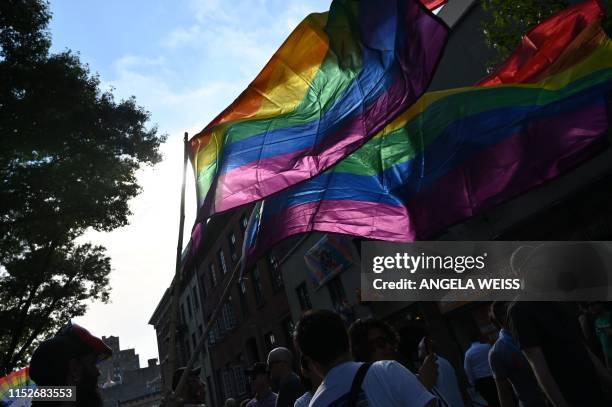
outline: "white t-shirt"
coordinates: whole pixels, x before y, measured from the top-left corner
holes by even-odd
[[[436,383],[433,390],[434,394],[438,393],[445,402],[445,403],[451,407],[464,407],[464,403],[462,397],[454,367],[452,365],[449,361],[437,354],[438,374]],[[441,407],[446,405],[444,403],[440,402]]]
[[[366,399],[369,407],[423,407],[435,397],[425,389],[414,374],[395,361],[379,361],[371,365],[363,381],[362,386],[364,393],[358,400]],[[362,363],[354,362],[345,362],[330,370],[314,395],[309,406],[314,407],[342,406],[346,404],[345,399],[350,390],[355,375]]]
[[[300,397],[295,401],[294,406],[295,407],[308,407],[311,400],[313,396],[313,394],[311,391],[307,391]]]

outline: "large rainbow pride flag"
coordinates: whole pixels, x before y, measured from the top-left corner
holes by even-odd
[[[332,232],[390,241],[410,241],[431,238],[449,226],[520,194],[555,177],[591,156],[605,144],[610,127],[610,106],[612,83],[612,43],[601,27],[602,12],[596,1],[588,1],[558,13],[531,31],[508,61],[495,72],[474,86],[428,93],[373,137],[368,143],[323,174],[265,200],[258,208],[248,231],[244,249],[247,268],[278,241],[294,234],[312,231]]]
[[[245,91],[203,130],[190,140],[190,157],[195,173],[200,219],[261,199],[321,173],[358,148],[422,95],[430,82],[445,45],[450,29],[426,7],[436,8],[445,2],[440,0],[425,0],[423,4],[416,0],[357,1],[333,0],[328,13],[311,14],[301,22]]]

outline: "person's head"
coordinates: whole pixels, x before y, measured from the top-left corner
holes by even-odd
[[[270,381],[269,372],[265,363],[258,362],[253,365],[251,369],[247,370],[247,374],[251,382],[251,387],[256,396],[261,396],[266,394],[270,389]]]
[[[200,378],[200,374],[201,368],[198,367],[193,369],[189,372],[185,382],[180,392],[180,397],[186,402],[196,404],[205,402],[206,391],[206,387]],[[187,367],[180,367],[174,372],[172,382],[172,389],[175,391],[182,376]]]
[[[290,350],[284,347],[277,347],[269,352],[268,356],[267,361],[268,368],[270,372],[270,378],[274,381],[280,380],[286,377],[292,373],[292,362],[293,358],[292,354]]]
[[[307,311],[297,323],[294,334],[294,340],[296,347],[313,365],[312,367],[322,376],[340,360],[346,358],[350,358],[348,334],[343,320],[336,312],[325,310]]]
[[[421,362],[429,355],[434,352],[434,343],[431,337],[427,336],[424,336],[421,340],[418,345],[418,358]]]
[[[238,405],[237,401],[233,398],[229,398],[225,400],[224,407],[238,407]]]
[[[394,360],[397,356],[397,348],[399,341],[399,337],[396,331],[388,324],[383,321],[372,318],[364,320],[360,319],[354,322],[349,329],[350,345],[352,354],[356,361],[371,362],[382,360]]]
[[[507,307],[507,303],[502,301],[496,301],[491,304],[489,312],[489,317],[492,323],[499,329],[503,329],[507,328],[507,314],[508,310]]]
[[[33,353],[30,363],[29,375],[37,386],[76,386],[76,406],[102,406],[102,400],[97,383],[100,373],[97,367],[98,362],[112,356],[112,350],[99,338],[92,335],[85,329],[76,324],[69,323],[53,337],[42,342]]]

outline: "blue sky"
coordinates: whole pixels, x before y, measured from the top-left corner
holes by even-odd
[[[328,10],[329,1],[266,0],[236,1],[204,0],[114,0],[96,1],[50,0],[53,16],[50,26],[54,52],[70,49],[79,52],[83,62],[89,64],[91,71],[99,74],[103,90],[113,88],[118,99],[135,95],[138,103],[151,113],[151,124],[156,124],[160,132],[169,134],[168,142],[162,147],[164,161],[155,167],[141,169],[138,175],[143,191],[131,204],[130,225],[108,233],[89,231],[81,240],[105,245],[112,260],[111,287],[111,305],[92,304],[87,314],[76,320],[95,334],[120,336],[122,348],[135,347],[141,358],[141,364],[146,366],[146,358],[157,357],[155,331],[146,324],[173,276],[178,225],[182,152],[181,140],[184,130],[193,134],[201,129],[235,98],[254,77],[295,26],[310,12]],[[191,177],[188,182],[186,230],[190,230],[195,212],[194,185]]]

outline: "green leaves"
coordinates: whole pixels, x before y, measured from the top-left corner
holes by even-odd
[[[90,228],[109,231],[128,223],[129,201],[140,192],[135,173],[143,165],[153,165],[161,160],[159,147],[166,137],[148,125],[149,115],[134,99],[116,101],[111,92],[101,92],[99,78],[71,51],[49,54],[50,39],[47,30],[50,14],[47,3],[41,0],[3,0],[0,4],[0,155],[0,307],[0,372],[27,361],[28,353],[39,338],[54,331],[70,318],[84,314],[88,300],[107,301],[109,296],[108,277],[111,267],[103,247],[75,244],[74,240]]]
[[[557,12],[567,7],[571,3],[566,0],[517,0],[513,1],[501,0],[481,0],[482,8],[491,14],[491,19],[482,23],[487,45],[498,54],[487,63],[489,71],[508,58],[519,44],[522,38],[532,28]]]

